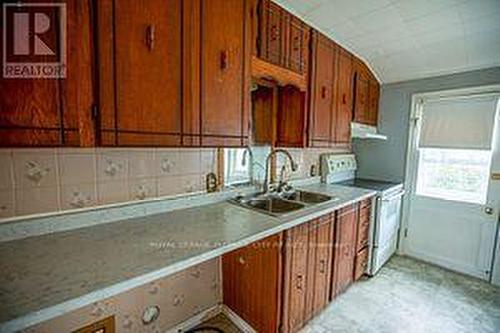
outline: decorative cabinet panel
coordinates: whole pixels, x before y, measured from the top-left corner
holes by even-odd
[[[331,40],[314,30],[312,37],[312,63],[310,93],[310,115],[309,138],[309,145],[313,147],[328,147],[335,137],[335,105],[334,101],[335,97],[335,82],[336,46]]]
[[[38,78],[4,78],[0,78],[0,147],[35,147],[58,146],[92,146],[94,142],[91,108],[93,102],[92,69],[92,36],[90,14],[90,2],[73,0],[66,0],[67,19],[66,54],[66,77],[58,79]],[[56,49],[60,35],[54,23],[53,28],[44,34],[44,41],[51,50]],[[51,62],[56,61],[49,56],[27,55],[20,61],[27,62]],[[6,21],[12,32],[12,19]]]
[[[97,2],[99,47],[100,107],[99,127],[102,146],[179,146],[181,141],[182,98],[181,94],[182,80],[182,2],[178,0],[155,0],[145,3],[129,0],[117,0],[112,3],[101,1]]]
[[[353,101],[353,86],[352,63],[352,55],[345,50],[339,47],[337,77],[337,92],[336,107],[337,105],[335,124],[335,143],[349,143],[351,138],[350,127],[351,126]]]
[[[278,5],[269,0],[261,0],[258,7],[257,52],[258,57],[273,64],[290,70],[301,75],[306,75],[308,68],[309,46],[309,27],[299,19],[286,11]]]
[[[233,310],[259,332],[277,332],[280,321],[280,315],[282,272],[281,266],[282,258],[282,234],[280,233],[224,255],[222,259],[223,283],[223,292],[224,304]]]
[[[334,256],[334,287],[332,291],[332,297],[342,293],[353,282],[354,262],[356,254],[356,239],[358,210],[358,205],[355,204],[350,206],[340,209],[337,214],[335,235]]]

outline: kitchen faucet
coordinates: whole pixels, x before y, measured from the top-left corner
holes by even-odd
[[[267,157],[266,162],[266,168],[264,186],[263,184],[264,189],[263,190],[266,194],[269,190],[269,186],[270,178],[269,173],[271,157],[276,154],[281,153],[282,153],[289,159],[292,171],[294,171],[298,170],[298,166],[291,155],[287,150],[283,149],[275,149],[271,151]]]
[[[246,166],[247,164],[247,154],[248,156],[248,165],[249,163],[248,169],[249,179],[250,185],[254,185],[254,177],[253,173],[254,163],[254,156],[250,146],[246,146],[243,153],[242,162],[241,161],[242,166]]]

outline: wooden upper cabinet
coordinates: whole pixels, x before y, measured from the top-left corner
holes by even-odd
[[[34,78],[0,78],[0,147],[38,147],[61,146],[92,146],[94,142],[93,122],[91,116],[91,108],[93,100],[92,81],[92,64],[90,6],[88,1],[65,0],[67,14],[66,59],[66,77],[58,79]],[[43,35],[42,39],[51,50],[56,50],[60,36],[56,24],[52,24],[48,32]],[[52,56],[27,55],[12,60],[22,62],[51,62],[58,61]],[[12,32],[13,21],[8,18],[6,24]],[[9,54],[7,59],[12,59]]]
[[[335,116],[334,102],[335,92],[335,71],[336,45],[328,38],[315,31],[312,36],[312,63],[310,93],[310,107],[309,145],[313,147],[328,147],[334,137],[334,132]]]
[[[352,119],[353,93],[352,56],[345,50],[339,47],[338,59],[337,82],[337,88],[338,90],[336,102],[337,110],[336,109],[335,132],[335,143],[350,143],[350,128]]]
[[[259,20],[258,29],[258,38],[257,49],[259,57],[273,64],[285,67],[286,34],[288,17],[288,13],[279,6],[270,0],[262,0],[259,2],[258,13]]]
[[[375,126],[377,125],[379,96],[379,84],[373,74],[365,64],[360,59],[355,59],[354,64],[355,90],[353,114],[354,121],[365,124]]]
[[[131,0],[115,0],[112,7],[110,2],[98,1],[98,21],[100,92],[100,124],[101,144],[105,146],[176,146],[181,144],[182,98],[181,94],[182,78],[182,25],[181,15],[182,11],[181,0],[154,0],[143,3]]]
[[[374,79],[373,79],[369,81],[368,94],[368,115],[367,119],[369,124],[376,126],[378,122],[378,107],[379,101],[380,87],[379,83]]]
[[[260,0],[258,5],[257,18],[258,23],[257,34],[257,54],[259,58],[273,64],[290,70],[301,75],[306,75],[308,68],[310,28],[305,23],[270,0]]]
[[[300,74],[305,74],[307,71],[309,59],[309,48],[310,28],[306,24],[296,17],[290,14],[289,17],[289,22],[288,26],[289,30],[287,43],[288,45],[285,57],[288,61],[287,67],[293,71]]]
[[[334,264],[334,270],[335,274],[332,292],[333,296],[337,295],[345,290],[353,281],[354,267],[356,252],[356,240],[358,209],[358,205],[356,204],[338,210],[337,217],[335,235]]]
[[[201,100],[200,104],[201,112],[201,144],[205,146],[242,146],[248,141],[249,84],[249,69],[250,41],[248,37],[250,32],[250,23],[248,18],[250,13],[248,1],[234,0],[201,0],[201,7]]]

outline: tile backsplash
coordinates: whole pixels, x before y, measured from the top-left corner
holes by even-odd
[[[213,172],[217,173],[217,152],[215,148],[194,149],[190,148],[132,148],[128,149],[116,148],[49,148],[45,149],[0,149],[0,219],[5,218],[91,207],[95,206],[204,191],[206,174]],[[275,171],[278,175],[283,165],[287,166],[286,173],[287,179],[300,179],[312,176],[311,166],[319,176],[319,155],[328,152],[346,153],[351,151],[350,145],[339,145],[338,147],[326,149],[303,149],[293,148],[287,149],[299,166],[299,170],[292,172],[281,154],[279,156]],[[258,167],[255,171],[256,180],[263,181],[265,170],[265,158],[269,151],[269,147],[255,147],[254,151]]]
[[[73,209],[187,193],[203,191],[205,187],[204,180],[207,173],[216,171],[216,149],[110,149],[104,148],[86,149],[59,148],[61,149],[16,149],[0,151],[0,218]]]

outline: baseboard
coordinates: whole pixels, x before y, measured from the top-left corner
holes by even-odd
[[[258,332],[254,329],[245,321],[227,306],[223,304],[219,304],[207,309],[166,331],[164,333],[181,333],[191,329],[212,318],[222,313],[234,323],[242,332],[249,333],[256,333]]]
[[[193,328],[199,325],[205,321],[216,316],[222,312],[223,312],[223,304],[218,304],[201,312],[191,317],[185,321],[177,325],[172,328],[164,332],[166,333],[181,333]]]
[[[244,320],[228,307],[226,305],[222,305],[222,312],[239,328],[242,332],[249,333],[257,333],[257,331],[253,328]]]

